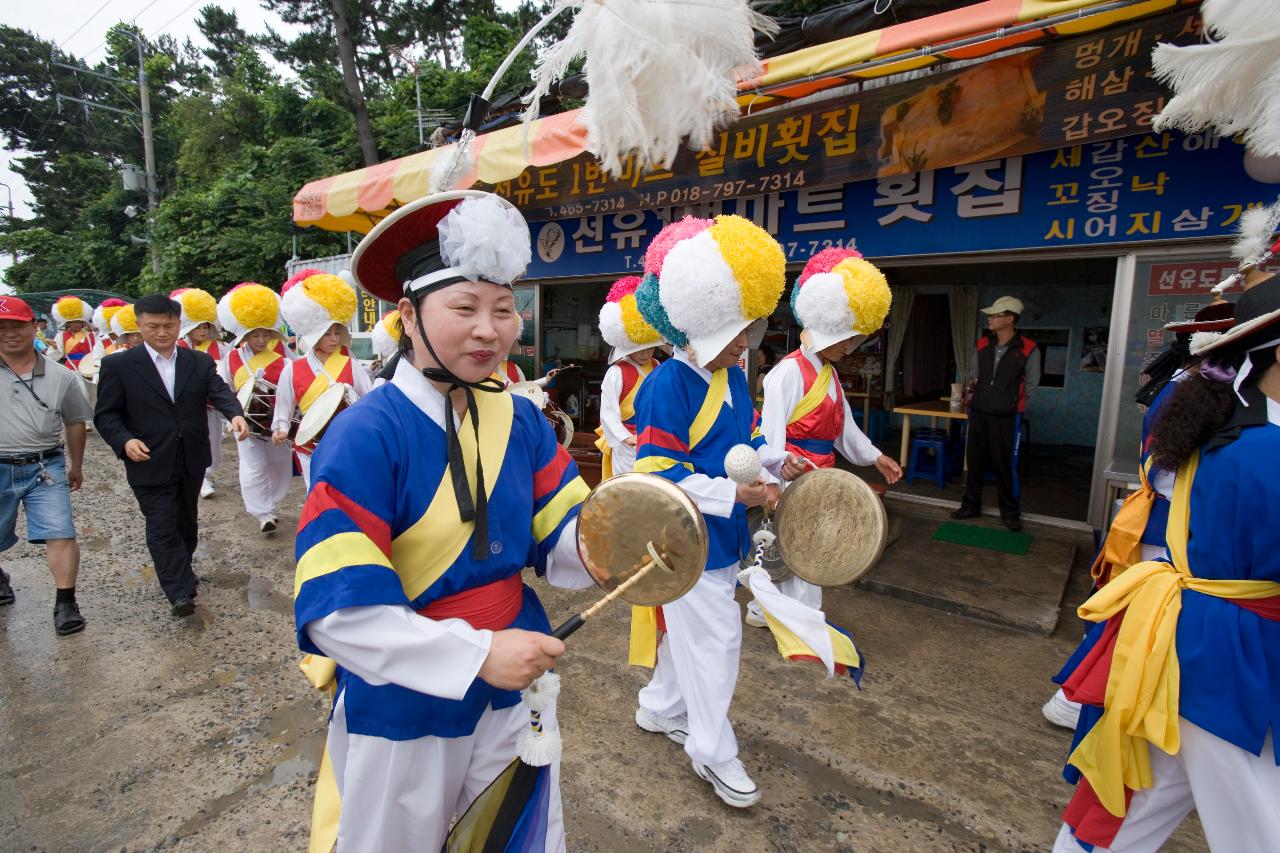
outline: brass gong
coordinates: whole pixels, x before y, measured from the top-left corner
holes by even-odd
[[[579,554],[588,572],[602,589],[611,592],[658,557],[660,563],[628,588],[620,596],[633,605],[656,606],[673,601],[692,589],[705,569],[709,539],[703,517],[687,494],[672,482],[649,474],[627,473],[612,477],[596,487],[582,504],[578,520],[577,537]]]
[[[872,568],[881,556],[887,537],[887,517],[882,501],[869,485],[852,473],[837,469],[821,469],[805,472],[785,490],[774,514],[774,527],[782,560],[797,577],[819,586],[839,586],[856,580]]]

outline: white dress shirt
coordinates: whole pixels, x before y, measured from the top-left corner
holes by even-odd
[[[148,344],[143,344],[157,370],[171,400],[175,399],[176,366],[177,346],[173,348],[168,357],[162,355]]]
[[[785,448],[788,421],[796,406],[805,395],[804,379],[799,365],[794,359],[784,358],[767,373],[764,379],[764,398],[761,414],[761,432],[770,448],[781,450]],[[883,454],[856,425],[847,399],[833,370],[827,396],[834,401],[838,400],[844,409],[843,432],[835,439],[835,450],[855,465],[864,466],[873,464]],[[801,347],[801,356],[807,359],[816,372],[821,373],[822,361],[816,354]]]

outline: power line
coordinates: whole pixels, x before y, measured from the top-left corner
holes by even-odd
[[[159,36],[171,24],[202,0],[193,0],[186,7],[158,28],[153,34],[153,38]]]
[[[82,23],[76,30],[60,42],[60,46],[64,46],[90,23],[93,19],[110,5],[113,0],[106,0],[93,14],[86,19]]]

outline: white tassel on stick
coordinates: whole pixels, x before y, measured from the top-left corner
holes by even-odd
[[[546,672],[521,693],[530,711],[530,724],[521,731],[517,743],[517,753],[520,759],[531,766],[548,766],[560,757],[562,750],[562,740],[558,726],[548,726],[545,717],[555,706],[560,690],[560,678],[555,672]]]
[[[620,174],[625,156],[635,154],[641,166],[669,166],[686,137],[689,147],[698,151],[710,145],[717,129],[737,115],[737,82],[758,76],[762,69],[754,50],[754,31],[777,32],[776,23],[752,10],[746,0],[560,0],[555,9],[574,9],[575,19],[567,36],[544,53],[534,72],[535,88],[527,98],[526,122],[538,117],[538,103],[575,60],[583,56],[589,91],[581,119],[588,132],[588,146],[610,174]]]
[[[1232,257],[1241,262],[1252,263],[1267,253],[1273,242],[1273,236],[1280,227],[1280,198],[1268,207],[1250,209],[1241,216],[1239,227],[1239,237],[1232,246]]]

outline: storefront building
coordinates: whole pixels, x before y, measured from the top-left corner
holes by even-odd
[[[672,218],[734,213],[748,217],[777,237],[795,271],[815,252],[834,245],[856,248],[887,272],[895,303],[886,328],[841,367],[847,391],[859,416],[918,400],[937,400],[970,373],[982,306],[1007,293],[1026,303],[1019,327],[1041,346],[1043,381],[1027,412],[1039,478],[1027,477],[1027,512],[1100,527],[1107,518],[1108,480],[1125,483],[1135,469],[1141,414],[1132,400],[1143,366],[1165,346],[1164,323],[1189,317],[1208,300],[1208,289],[1229,271],[1229,237],[1247,207],[1270,202],[1280,188],[1251,178],[1241,144],[1211,136],[1151,132],[1165,95],[1150,76],[1149,53],[1156,42],[1198,40],[1198,15],[1183,3],[1169,2],[1160,14],[1096,26],[1083,35],[1059,26],[1055,39],[931,73],[882,78],[853,90],[830,88],[810,100],[745,117],[722,134],[715,149],[680,155],[670,170],[605,178],[589,155],[537,162],[491,187],[520,206],[531,221],[534,260],[517,295],[526,322],[520,352],[527,375],[572,363],[581,367],[557,380],[556,394],[582,431],[594,430],[607,348],[599,338],[595,318],[614,279],[641,270],[646,244]],[[766,347],[778,358],[797,346],[786,297],[772,321]],[[303,219],[343,218],[313,192],[303,204]],[[897,443],[879,432],[888,418],[862,417],[881,447],[897,456]],[[403,163],[380,174],[398,196],[408,182]],[[934,495],[945,501],[958,498],[958,484]],[[927,497],[920,485],[897,491]],[[355,194],[373,197],[364,182]]]

